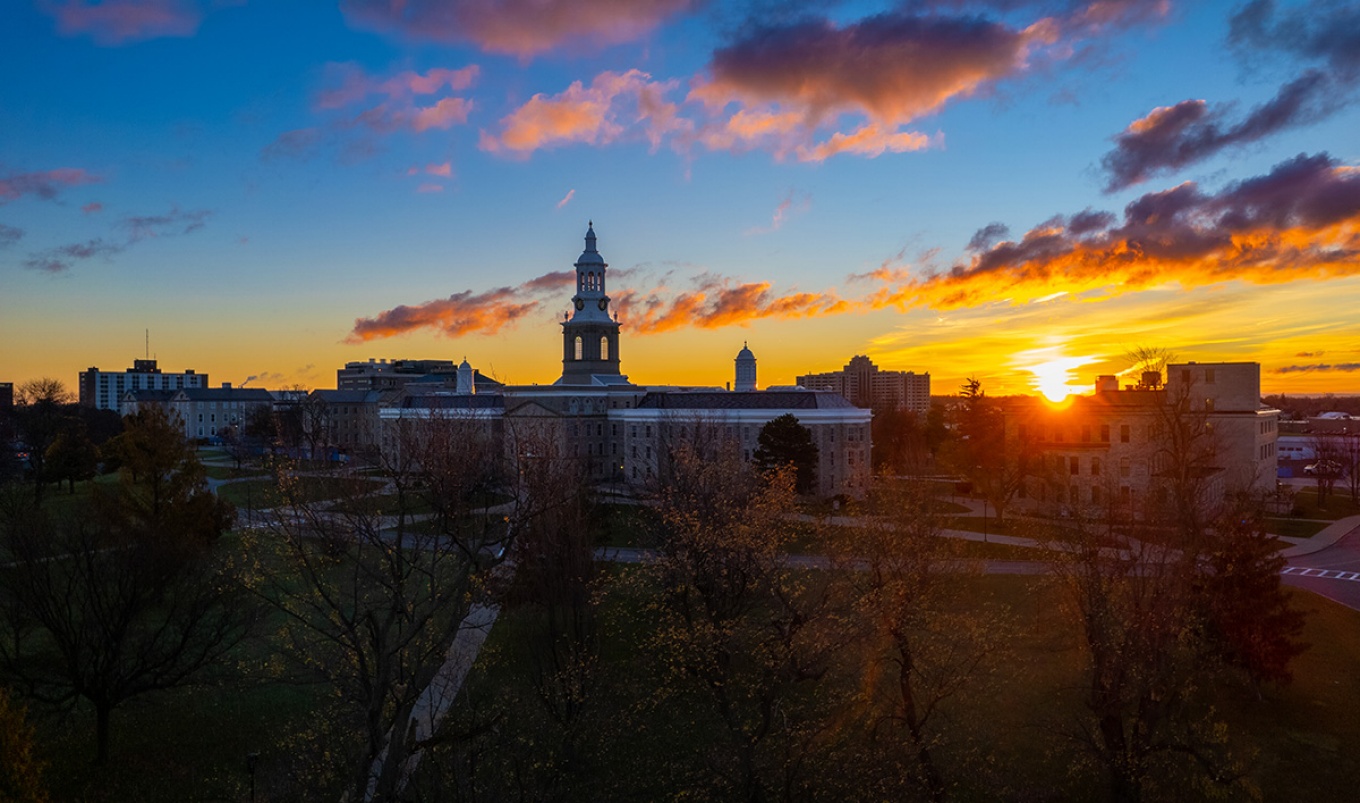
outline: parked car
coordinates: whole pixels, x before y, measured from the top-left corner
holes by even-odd
[[[1329,460],[1322,460],[1305,466],[1304,471],[1305,475],[1312,476],[1340,476],[1343,472],[1343,468],[1341,464],[1335,461]]]

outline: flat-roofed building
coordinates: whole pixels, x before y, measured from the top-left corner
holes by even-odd
[[[130,391],[174,391],[187,388],[207,388],[209,380],[207,374],[198,373],[191,369],[176,373],[168,373],[160,370],[155,359],[136,359],[131,367],[122,372],[108,372],[92,367],[79,373],[79,403],[84,406],[117,411],[121,409],[124,395]]]
[[[810,390],[823,390],[840,394],[856,406],[880,410],[909,410],[923,414],[930,409],[930,372],[918,374],[913,371],[887,371],[879,369],[868,356],[855,355],[841,371],[809,374],[797,377],[797,384]]]

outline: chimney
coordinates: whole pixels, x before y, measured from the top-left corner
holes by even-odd
[[[223,382],[221,387],[224,389],[228,390],[232,388],[232,383],[228,382]]]
[[[1119,387],[1117,376],[1113,375],[1099,375],[1096,380],[1095,389],[1097,393],[1112,392],[1118,391]]]

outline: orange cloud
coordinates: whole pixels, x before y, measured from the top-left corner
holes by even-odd
[[[477,294],[467,291],[412,307],[403,305],[369,318],[356,319],[352,332],[346,339],[346,343],[360,343],[426,328],[436,329],[451,337],[475,333],[492,334],[538,309],[541,303],[535,301],[519,301],[519,290],[511,288],[499,288],[485,293]]]
[[[799,147],[798,154],[800,161],[820,162],[831,156],[842,153],[849,153],[874,158],[886,152],[898,153],[926,149],[931,143],[931,138],[916,132],[897,132],[886,130],[875,124],[868,124],[849,134],[836,133],[828,140],[811,147]]]
[[[405,130],[421,133],[432,129],[445,130],[465,123],[474,106],[472,100],[448,93],[464,91],[474,84],[480,73],[479,65],[469,65],[459,69],[435,68],[425,72],[403,71],[387,77],[370,75],[357,65],[346,63],[326,65],[324,73],[327,87],[317,94],[314,105],[317,110],[325,112],[356,106],[374,96],[383,98],[378,104],[362,110],[347,119],[331,119],[331,129],[344,129],[359,125],[379,133],[388,133]],[[319,138],[316,129],[303,129],[283,135],[262,153],[266,156],[305,154]]]
[[[435,68],[423,73],[404,71],[386,78],[371,76],[360,67],[351,63],[333,63],[326,66],[327,81],[337,84],[319,93],[316,99],[316,106],[321,109],[334,109],[352,105],[371,95],[380,95],[393,99],[435,94],[447,87],[448,91],[461,91],[471,87],[479,75],[479,65],[471,65],[459,69]]]
[[[603,72],[596,76],[588,88],[579,81],[574,82],[563,92],[553,96],[538,94],[500,121],[500,133],[496,135],[483,131],[478,146],[489,152],[526,155],[540,148],[575,142],[600,145],[611,142],[623,135],[630,125],[638,124],[660,136],[658,129],[674,125],[673,109],[659,100],[670,84],[653,82],[647,73],[633,69],[623,73]]]
[[[417,132],[422,132],[432,128],[446,130],[456,124],[465,124],[473,103],[465,98],[443,98],[433,106],[415,109],[410,118],[410,125]]]
[[[767,318],[785,319],[820,317],[848,311],[856,306],[829,293],[796,292],[785,294],[772,293],[770,282],[735,283],[722,277],[705,277],[697,290],[668,297],[660,290],[643,295],[626,290],[616,300],[616,306],[630,329],[641,334],[654,334],[686,327],[712,329]]]
[[[56,18],[58,31],[65,36],[87,35],[97,44],[110,46],[160,37],[188,37],[195,34],[203,16],[196,4],[182,0],[104,0],[95,4],[82,0],[48,0],[39,4],[40,9]]]
[[[583,42],[597,46],[632,41],[646,34],[664,20],[697,4],[695,0],[342,0],[341,9],[349,23],[358,27],[420,40],[448,43],[472,42],[485,51],[530,57],[569,43],[576,50]]]
[[[998,301],[1017,304],[1035,301],[1059,292],[1116,295],[1169,283],[1191,288],[1235,279],[1260,284],[1360,274],[1360,168],[1342,165],[1325,154],[1299,157],[1279,165],[1266,175],[1231,184],[1216,194],[1204,194],[1193,182],[1143,196],[1126,206],[1122,222],[1107,213],[1087,212],[1055,218],[1030,230],[1018,241],[999,242],[949,270],[884,288],[869,299],[874,306],[958,308]]]
[[[768,282],[741,283],[728,278],[705,274],[696,280],[694,290],[676,293],[665,286],[664,277],[644,277],[640,283],[654,288],[644,293],[627,289],[613,293],[613,307],[629,330],[641,334],[654,334],[684,327],[717,328],[765,318],[793,319],[826,316],[864,308],[861,304],[842,300],[832,293],[774,292]],[[574,270],[548,273],[513,287],[504,287],[481,293],[469,290],[416,306],[400,306],[368,318],[358,319],[346,342],[356,343],[422,329],[435,329],[451,336],[496,333],[524,317],[547,308],[554,301],[564,301],[575,280]],[[616,278],[625,271],[615,271]]]

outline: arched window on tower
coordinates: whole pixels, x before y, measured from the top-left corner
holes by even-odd
[[[602,336],[600,340],[600,360],[609,360],[609,342],[607,336]]]
[[[583,360],[583,341],[581,336],[577,336],[575,339],[574,348],[574,359],[578,361]]]

